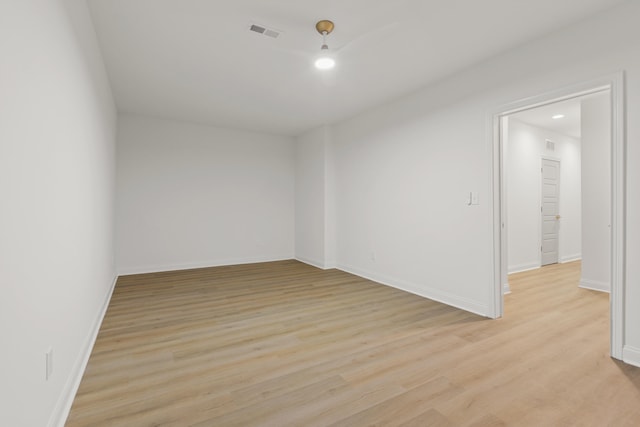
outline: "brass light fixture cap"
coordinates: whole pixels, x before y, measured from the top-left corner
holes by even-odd
[[[322,20],[316,23],[316,29],[321,35],[325,34],[329,34],[333,31],[334,27],[334,23],[332,21],[328,20]]]

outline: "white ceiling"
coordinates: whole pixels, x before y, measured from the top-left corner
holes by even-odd
[[[565,101],[559,102],[525,111],[509,116],[531,125],[576,138],[580,138],[581,132],[581,100],[584,98],[576,98]],[[565,117],[558,119],[551,118],[557,114],[561,114]]]
[[[581,138],[581,103],[587,99],[597,97],[606,97],[611,94],[607,89],[602,91],[554,103],[523,111],[509,116],[525,123],[555,132],[577,138]],[[556,115],[563,115],[564,117],[557,119],[552,118]]]
[[[88,0],[119,110],[148,115],[279,134],[295,135],[311,128],[341,120],[405,94],[509,49],[544,35],[622,2],[614,0],[332,0]],[[312,58],[319,49],[322,40],[313,27],[319,19],[332,19],[337,27],[327,40],[331,49],[339,49],[337,67],[328,76],[312,68]],[[249,23],[258,23],[284,32],[274,39],[248,31]]]

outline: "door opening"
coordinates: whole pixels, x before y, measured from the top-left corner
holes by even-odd
[[[494,206],[493,224],[494,232],[494,311],[495,317],[501,317],[504,312],[504,291],[508,289],[507,275],[509,268],[508,251],[507,206],[507,171],[504,121],[509,115],[539,107],[604,91],[609,91],[611,127],[609,133],[611,142],[609,151],[610,159],[610,200],[605,205],[609,213],[610,223],[609,259],[610,265],[608,276],[610,287],[611,347],[611,357],[622,359],[623,349],[624,257],[624,179],[623,96],[622,73],[610,77],[506,105],[492,115],[493,171]],[[562,246],[562,235],[559,231],[560,210],[555,211],[551,201],[547,211],[538,212],[538,237],[541,243],[541,247],[538,267],[549,261],[562,257],[561,249],[555,249],[553,234],[556,233],[556,242]],[[552,195],[551,187],[545,189],[545,180],[543,175],[543,184],[540,188],[540,197]],[[545,254],[544,241],[542,235],[546,230],[549,244]],[[555,201],[560,206],[561,198]],[[544,176],[544,165],[542,171]]]

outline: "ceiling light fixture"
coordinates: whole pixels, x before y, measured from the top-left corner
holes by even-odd
[[[560,119],[565,117],[565,115],[563,114],[557,114],[553,116],[552,115],[552,119]]]
[[[314,64],[316,68],[322,70],[326,70],[334,68],[336,63],[332,55],[326,42],[326,37],[333,31],[334,27],[333,21],[326,20],[322,20],[316,23],[316,29],[323,37],[323,42],[320,53],[317,57]]]

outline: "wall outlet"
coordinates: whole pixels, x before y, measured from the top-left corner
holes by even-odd
[[[53,348],[49,347],[45,353],[45,379],[48,381],[51,377],[53,373]]]

